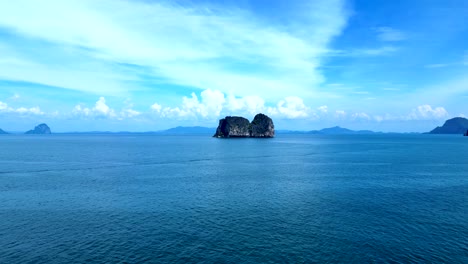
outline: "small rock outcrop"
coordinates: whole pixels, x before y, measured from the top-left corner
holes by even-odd
[[[250,125],[250,136],[253,137],[266,137],[270,138],[275,136],[274,125],[272,119],[265,115],[260,113],[256,115]]]
[[[234,116],[228,116],[218,122],[220,123],[219,124],[215,134],[214,137],[228,138],[231,137],[249,137],[250,135],[249,131],[250,125],[250,123],[246,118]]]
[[[48,125],[43,123],[44,124],[40,124],[33,129],[28,131],[24,133],[26,134],[51,134],[51,131]]]
[[[460,117],[455,117],[457,118],[453,118],[446,121],[443,126],[439,126],[428,133],[432,134],[464,134],[468,129],[468,119]]]
[[[243,137],[268,138],[274,137],[275,134],[274,129],[274,125],[272,119],[267,116],[263,114],[257,114],[251,123],[246,118],[242,117],[232,116],[228,116],[220,120],[219,124],[214,137],[222,138]]]

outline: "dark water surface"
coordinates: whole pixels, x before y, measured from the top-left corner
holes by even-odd
[[[241,139],[225,140],[202,136],[108,135],[59,135],[41,136],[7,135],[0,137],[0,263],[89,263],[122,262],[185,263],[189,262],[222,263],[284,263],[339,262],[343,263],[428,262],[468,263],[468,138],[460,136],[404,135],[341,136],[296,135],[280,135],[274,139]]]

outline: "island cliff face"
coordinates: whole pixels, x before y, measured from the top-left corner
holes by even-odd
[[[267,116],[263,114],[257,114],[251,124],[246,118],[233,116],[228,116],[220,120],[219,124],[214,137],[222,138],[243,137],[268,138],[274,137],[275,134],[274,129],[274,125],[272,119]]]
[[[44,124],[40,124],[33,129],[28,131],[24,133],[26,134],[51,134],[51,130],[50,129],[47,125],[43,123]]]
[[[220,123],[219,124],[215,134],[214,137],[226,137],[224,138],[233,137],[249,137],[250,135],[249,131],[250,123],[246,118],[233,116],[228,116],[218,122]]]
[[[463,134],[467,132],[468,128],[468,119],[460,117],[455,117],[457,118],[453,118],[446,121],[443,126],[439,127],[436,128],[429,132],[431,134]]]
[[[265,115],[260,113],[256,115],[250,125],[250,130],[249,130],[251,138],[252,137],[265,137],[269,138],[275,136],[274,125],[272,119]]]

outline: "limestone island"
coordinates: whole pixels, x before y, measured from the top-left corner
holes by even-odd
[[[51,134],[51,131],[48,125],[43,123],[44,124],[40,124],[33,129],[28,131],[24,133],[26,134]]]
[[[441,126],[437,127],[428,133],[433,134],[460,134],[465,135],[468,131],[468,119],[461,117],[456,117],[445,121],[445,123]]]
[[[227,116],[220,120],[216,132],[213,137],[222,138],[244,138],[248,137],[257,138],[271,138],[275,136],[274,126],[273,122],[271,118],[259,112],[250,123],[248,119],[243,117],[233,116]]]

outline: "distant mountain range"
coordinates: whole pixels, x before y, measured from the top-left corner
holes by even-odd
[[[334,126],[336,127],[325,128],[320,130],[302,131],[280,130],[277,131],[278,134],[312,134],[333,135],[353,135],[364,134],[362,135],[369,134],[381,134],[384,132],[376,132],[369,130],[352,130],[345,128],[340,127],[338,126]]]
[[[179,126],[177,127],[159,131],[137,132],[121,131],[117,132],[105,131],[97,131],[75,132],[68,132],[56,133],[59,134],[144,134],[167,135],[212,135],[216,132],[216,128],[203,127],[199,126],[187,127]],[[321,129],[321,130],[302,131],[286,130],[276,130],[276,134],[310,134],[333,135],[343,135],[376,134],[383,134],[383,132],[376,132],[368,130],[360,130],[356,131],[336,126],[334,127]],[[49,128],[46,124],[42,124],[33,129],[25,133],[28,134],[47,134],[51,133]],[[10,134],[4,131],[0,129],[0,134]]]
[[[216,128],[200,127],[202,126],[187,127],[177,126],[179,127],[172,128],[165,130],[156,132],[154,133],[165,134],[213,134],[216,132]]]
[[[383,132],[376,132],[368,130],[359,130],[357,131],[344,128],[337,126],[334,127],[321,129],[321,130],[304,131],[282,130],[276,130],[275,132],[278,134],[318,134],[329,135],[350,134],[380,134]],[[151,133],[158,134],[214,134],[217,128],[199,127],[201,126],[193,127],[183,127],[179,126],[179,127],[169,129],[155,132]]]
[[[202,126],[187,127],[177,126],[179,127],[171,128],[166,130],[154,131],[139,132],[121,131],[117,132],[105,131],[98,131],[76,132],[72,132],[60,133],[63,134],[146,134],[169,135],[180,135],[209,134],[213,134],[216,130],[216,128],[201,127]]]
[[[75,132],[61,133],[64,134],[147,134],[170,135],[212,135],[216,132],[216,128],[213,128],[197,126],[189,127],[179,126],[171,129],[157,131],[139,132],[134,132],[122,131],[118,132],[100,131],[79,132]],[[360,130],[356,131],[336,126],[337,127],[325,128],[320,130],[304,131],[282,130],[276,130],[275,132],[278,134],[321,134],[325,135],[354,134],[383,134],[383,132],[376,132],[368,130]]]
[[[436,128],[429,132],[427,133],[432,134],[462,134],[467,133],[468,129],[468,119],[460,117],[455,117],[457,118],[453,118],[446,121],[443,126],[436,127]]]
[[[187,127],[179,126],[165,130],[150,132],[128,132],[124,131],[120,132],[98,131],[82,132],[76,132],[60,133],[63,134],[147,134],[170,135],[212,135],[216,132],[216,128],[203,127],[199,126]],[[358,135],[381,134],[385,134],[382,132],[377,132],[369,130],[352,130],[336,126],[334,127],[326,128],[319,130],[304,131],[284,130],[276,130],[276,134],[308,134],[331,135]],[[448,120],[442,125],[425,134],[463,134],[468,132],[468,119],[460,117],[456,117]],[[33,129],[25,133],[29,134],[50,134],[50,128],[45,124],[40,124]],[[0,130],[0,134],[10,134],[1,129]]]
[[[304,131],[284,130],[276,130],[275,132],[278,134],[308,134],[331,135],[359,135],[382,134],[395,134],[391,132],[377,132],[369,130],[354,130],[343,128],[339,126],[334,127],[326,128],[319,130]],[[457,117],[446,121],[442,127],[437,127],[428,134],[463,134],[467,132],[468,128],[468,119],[460,117]],[[216,128],[201,127],[202,126],[186,127],[178,126],[170,129],[153,132],[142,132],[142,134],[156,134],[169,135],[192,134],[201,134],[212,135],[216,132]],[[131,133],[129,132],[119,132],[122,133]]]

